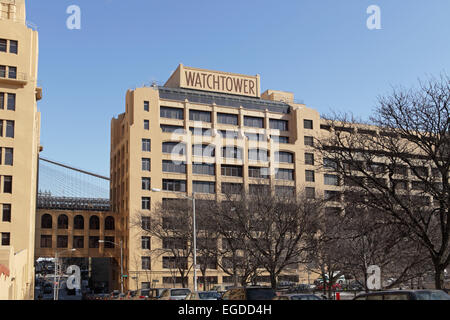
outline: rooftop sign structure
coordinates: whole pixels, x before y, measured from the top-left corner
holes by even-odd
[[[165,87],[176,88],[181,88],[205,91],[252,97],[260,97],[260,75],[252,76],[216,71],[187,67],[180,64],[165,85]]]

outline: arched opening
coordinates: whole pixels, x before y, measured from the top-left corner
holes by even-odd
[[[49,214],[44,214],[41,218],[41,228],[46,229],[51,229],[52,227],[52,216]]]
[[[100,228],[100,221],[98,217],[99,216],[93,215],[95,216],[91,216],[89,222],[89,229],[94,230],[99,230]]]
[[[74,229],[78,229],[80,230],[84,229],[84,220],[83,216],[79,215],[77,215],[76,217],[75,215],[74,222]]]
[[[63,214],[58,216],[58,229],[68,229],[68,219],[67,215]]]
[[[114,218],[110,216],[109,216],[105,218],[105,230],[115,230],[115,225]]]

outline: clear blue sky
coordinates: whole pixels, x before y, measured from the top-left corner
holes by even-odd
[[[38,26],[40,41],[39,82],[44,90],[44,98],[39,103],[42,118],[41,143],[45,148],[43,156],[102,174],[109,175],[110,119],[124,111],[124,98],[127,89],[141,86],[153,80],[164,82],[179,63],[196,67],[261,76],[261,89],[290,90],[300,100],[324,114],[331,110],[352,112],[364,118],[373,110],[378,95],[388,93],[391,85],[412,85],[429,74],[450,73],[450,0],[297,0],[293,1],[193,0],[186,1],[118,0],[27,0],[27,18]],[[81,31],[66,29],[67,7],[73,4],[79,5],[82,13]],[[382,30],[368,30],[366,8],[373,4],[380,6]]]

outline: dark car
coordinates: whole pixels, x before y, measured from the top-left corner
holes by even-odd
[[[272,300],[276,295],[275,291],[269,287],[240,287],[236,288],[232,288],[228,290],[223,294],[222,299],[225,300]]]
[[[324,299],[316,295],[312,294],[287,294],[285,295],[281,295],[274,298],[272,299],[275,300],[324,300]]]
[[[360,294],[353,299],[355,300],[450,300],[450,295],[440,290],[391,290],[387,291],[382,291]]]

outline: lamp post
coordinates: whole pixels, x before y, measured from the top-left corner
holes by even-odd
[[[116,246],[120,246],[120,266],[121,270],[120,274],[121,288],[121,294],[125,293],[124,292],[123,273],[123,243],[121,238],[119,244],[116,243],[111,241],[103,240],[98,240],[99,243],[110,243],[115,245]]]
[[[58,254],[68,251],[70,251],[72,252],[77,250],[73,248],[73,249],[64,250],[57,252],[55,252],[55,263],[54,282],[54,300],[58,300],[59,284],[59,280],[58,263]],[[58,281],[57,279],[58,277]]]
[[[197,247],[196,226],[196,219],[195,198],[195,192],[193,192],[191,197],[183,195],[183,197],[187,199],[192,200],[193,206],[193,254],[194,274],[194,292],[197,292],[197,287],[198,289],[197,282]],[[160,189],[152,188],[153,193],[154,192],[158,192],[162,191]]]

